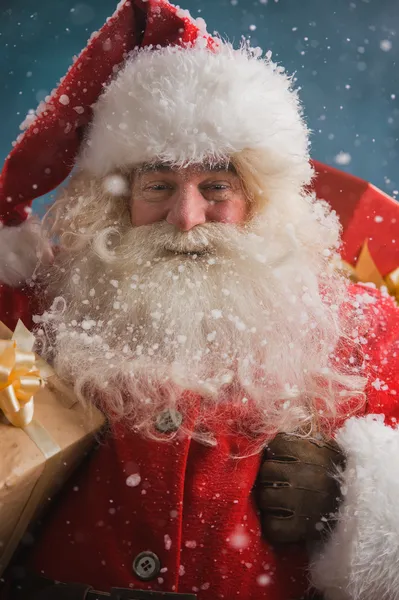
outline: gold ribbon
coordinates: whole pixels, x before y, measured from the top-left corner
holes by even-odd
[[[341,261],[340,266],[341,270],[354,282],[371,283],[375,284],[377,288],[386,287],[390,295],[392,295],[399,304],[399,267],[384,277],[382,275],[378,269],[371,255],[368,245],[368,241],[366,240],[363,245],[355,267],[344,261]]]
[[[32,350],[35,339],[32,333],[19,320],[11,340],[0,340],[0,408],[12,425],[22,428],[26,427],[33,420],[34,404],[34,395],[44,386],[44,380],[37,363],[35,354]]]

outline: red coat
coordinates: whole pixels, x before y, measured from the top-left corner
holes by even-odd
[[[122,587],[196,593],[199,600],[208,600],[240,598],[244,600],[292,600],[301,598],[307,587],[306,556],[301,548],[274,549],[261,538],[260,526],[252,491],[258,473],[261,457],[259,453],[244,459],[232,458],[249,452],[253,441],[240,434],[230,434],[225,424],[229,418],[234,420],[234,414],[226,410],[218,419],[218,444],[214,447],[206,446],[187,438],[165,443],[144,439],[119,427],[103,443],[65,489],[48,519],[42,536],[36,543],[30,565],[39,573],[56,580],[89,583],[99,590],[107,591],[112,587]],[[370,380],[367,392],[369,413],[384,413],[388,423],[399,416],[399,311],[390,298],[381,298],[378,292],[373,292],[378,302],[367,306],[373,316],[373,325],[368,334],[367,358]],[[155,553],[159,559],[161,572],[149,582],[140,581],[134,574],[132,566],[136,556],[147,551]],[[188,397],[190,404],[189,418],[195,418],[197,399]],[[362,287],[355,287],[356,293],[371,293]]]

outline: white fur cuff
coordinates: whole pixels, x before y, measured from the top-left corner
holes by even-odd
[[[22,285],[32,276],[37,265],[39,258],[50,260],[52,255],[49,243],[43,236],[39,220],[34,218],[29,218],[25,222],[18,226],[10,227],[5,226],[0,229],[0,282],[15,287]]]
[[[343,476],[343,489],[344,499],[340,511],[338,524],[319,556],[314,560],[311,571],[313,585],[324,594],[325,600],[399,600],[399,430],[385,425],[383,416],[370,415],[363,418],[350,418],[336,436],[337,441],[347,453],[347,467]]]

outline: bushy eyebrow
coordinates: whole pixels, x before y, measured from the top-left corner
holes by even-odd
[[[238,174],[234,166],[230,161],[216,163],[206,162],[197,165],[198,169],[205,173],[206,172],[230,172],[236,174]],[[177,170],[180,168],[169,164],[160,162],[154,163],[147,163],[142,165],[136,172],[140,174],[159,172],[172,172]]]

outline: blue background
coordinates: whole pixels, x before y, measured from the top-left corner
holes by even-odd
[[[295,72],[312,134],[312,154],[316,158],[369,180],[393,196],[398,196],[399,180],[399,0],[185,0],[181,7],[189,9],[194,17],[202,16],[207,22],[209,32],[217,31],[238,44],[242,35],[251,36],[252,44],[272,51],[274,60],[281,62],[289,72]],[[0,0],[0,163],[2,163],[19,131],[19,125],[28,111],[47,95],[65,73],[75,55],[84,47],[91,32],[100,28],[116,7],[116,0],[86,0],[82,3],[71,0]],[[35,201],[34,208],[42,212],[47,197]]]

